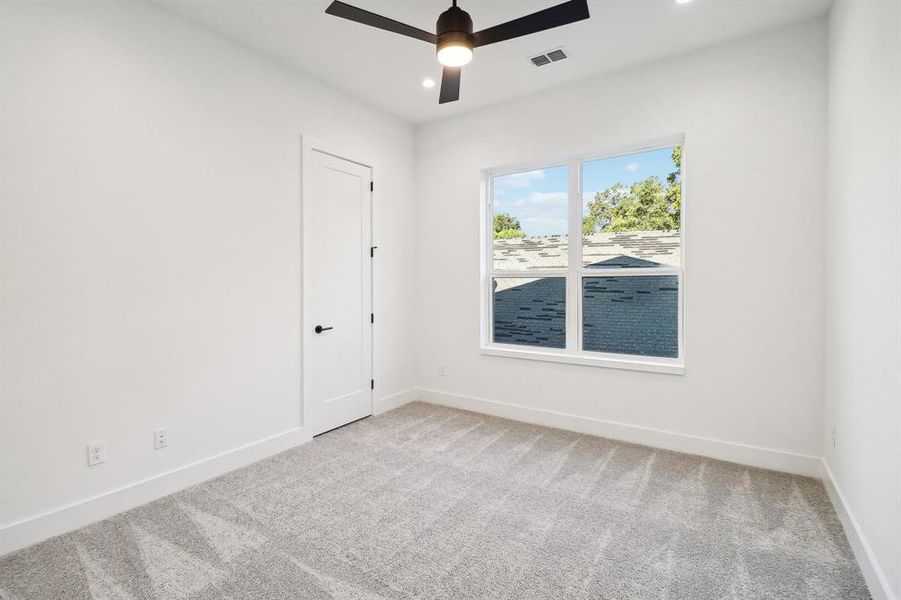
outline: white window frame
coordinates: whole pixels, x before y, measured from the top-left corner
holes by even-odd
[[[486,355],[682,375],[685,368],[684,333],[684,287],[686,212],[686,164],[685,135],[679,134],[636,144],[586,153],[566,158],[536,161],[482,170],[480,192],[481,270],[480,352]],[[678,267],[663,267],[633,269],[619,269],[614,272],[585,268],[582,264],[582,165],[587,162],[666,148],[681,146],[683,150],[680,176],[682,189],[680,228],[680,263]],[[624,276],[646,276],[651,275],[676,275],[678,279],[678,356],[674,358],[582,351],[582,281],[583,277]],[[568,198],[567,203],[568,235],[568,265],[562,268],[523,271],[495,270],[493,256],[494,233],[493,228],[493,179],[501,176],[568,165]],[[558,349],[499,343],[493,342],[493,281],[495,277],[532,278],[564,277],[566,282],[566,348]]]

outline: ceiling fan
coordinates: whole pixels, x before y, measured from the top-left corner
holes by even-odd
[[[459,100],[461,68],[472,60],[474,48],[527,35],[589,18],[587,0],[572,0],[502,24],[474,33],[472,20],[469,14],[457,6],[457,0],[452,0],[452,6],[439,15],[436,25],[437,35],[345,3],[338,0],[334,0],[326,10],[328,14],[428,42],[437,46],[437,59],[443,66],[443,71],[439,99],[440,104]]]

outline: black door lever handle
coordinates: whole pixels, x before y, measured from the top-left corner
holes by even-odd
[[[325,331],[333,329],[333,327],[332,326],[326,327],[320,326],[322,325],[317,325],[314,329],[315,333],[319,334]]]

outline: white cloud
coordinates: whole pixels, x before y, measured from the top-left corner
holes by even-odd
[[[567,231],[567,223],[565,217],[545,217],[537,216],[528,218],[521,219],[521,224],[522,230],[531,236],[560,235],[565,235]]]
[[[631,172],[635,172],[639,170],[640,168],[640,164],[636,162],[632,162],[625,165],[624,169],[627,171]]]
[[[530,186],[534,180],[544,179],[545,175],[545,170],[536,170],[498,177],[494,179],[495,188],[507,189],[518,188],[524,188]]]
[[[534,207],[547,207],[565,209],[567,198],[567,194],[562,192],[534,192],[526,197],[510,200],[505,200],[502,204],[510,209],[528,209]]]
[[[528,235],[538,235],[561,234],[566,233],[566,216],[567,194],[563,192],[533,192],[527,196],[508,200],[495,198],[495,212],[509,214],[519,220],[523,231]]]

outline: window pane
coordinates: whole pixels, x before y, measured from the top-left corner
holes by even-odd
[[[678,357],[678,277],[674,275],[624,276],[583,277],[583,350],[612,353],[662,357]]]
[[[565,348],[565,309],[566,283],[563,277],[533,279],[529,278],[495,278],[493,282],[493,308],[494,312],[493,339],[495,343],[512,344],[554,348]]]
[[[667,148],[585,162],[582,166],[582,244],[583,266],[591,268],[607,268],[611,269],[668,266],[680,266],[681,188],[681,169],[682,147]]]
[[[567,215],[568,167],[564,166],[500,176],[493,179],[494,270],[527,270],[555,268],[565,268],[567,264]]]

